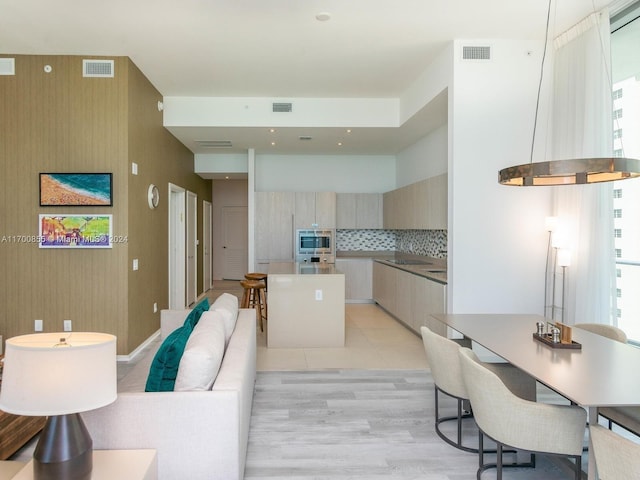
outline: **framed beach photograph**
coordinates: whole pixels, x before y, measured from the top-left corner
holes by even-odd
[[[112,173],[40,173],[40,206],[113,206],[113,201]]]
[[[39,248],[112,248],[112,215],[96,214],[76,215],[54,214],[50,215],[39,214]]]

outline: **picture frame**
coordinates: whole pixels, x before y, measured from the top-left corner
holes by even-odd
[[[38,242],[40,248],[112,248],[113,241],[112,228],[112,214],[87,214],[83,215],[71,214],[39,214],[39,229]]]
[[[40,206],[113,206],[113,173],[70,173],[48,172],[39,174]]]

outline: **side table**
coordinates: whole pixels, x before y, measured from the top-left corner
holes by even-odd
[[[157,459],[156,450],[150,449],[144,449],[142,450],[95,450],[93,453],[93,461],[92,480],[157,480]],[[26,466],[11,480],[33,480],[33,459]]]

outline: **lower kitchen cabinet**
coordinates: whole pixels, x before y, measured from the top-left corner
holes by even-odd
[[[415,332],[420,335],[420,327],[425,326],[442,335],[446,335],[446,327],[440,322],[430,317],[432,313],[445,313],[446,299],[446,286],[430,279],[401,270],[375,261],[373,267],[373,295],[374,301]]]
[[[345,301],[348,303],[371,303],[373,298],[372,283],[372,276],[373,260],[370,258],[359,258],[357,259],[336,259],[336,268],[345,275]]]

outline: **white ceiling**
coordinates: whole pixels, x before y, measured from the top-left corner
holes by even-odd
[[[476,39],[544,39],[547,0],[137,0],[0,0],[0,54],[51,54],[129,56],[163,96],[263,97],[274,98],[398,98],[453,38]],[[442,104],[418,115],[401,128],[371,129],[360,134],[338,152],[344,154],[392,154],[417,140],[442,120]],[[344,136],[344,129],[321,128],[299,129],[293,127],[279,130],[278,148],[268,153],[336,153],[336,138]],[[232,140],[236,151],[264,144],[265,128],[184,128],[171,130],[195,152],[213,153],[193,147],[195,140]],[[593,11],[606,5],[611,0],[554,0],[551,32],[560,33]],[[316,20],[316,13],[329,12],[331,19],[323,22]],[[313,141],[301,142],[298,135],[312,135]]]

